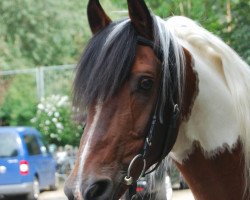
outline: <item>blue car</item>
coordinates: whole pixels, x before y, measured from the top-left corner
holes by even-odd
[[[55,176],[56,164],[43,142],[40,133],[36,129],[29,127],[0,127],[0,197],[6,197],[20,195],[26,195],[28,200],[33,200],[38,199],[39,194],[40,190],[49,188],[51,189],[55,189]]]

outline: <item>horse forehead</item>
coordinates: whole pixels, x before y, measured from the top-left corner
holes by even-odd
[[[132,73],[148,72],[152,72],[156,71],[156,69],[155,67],[160,64],[159,60],[157,58],[154,53],[154,52],[151,47],[138,45],[137,49],[136,50],[136,55],[134,64],[132,69]]]

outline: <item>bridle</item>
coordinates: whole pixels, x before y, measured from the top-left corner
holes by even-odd
[[[131,161],[128,168],[127,172],[127,176],[125,176],[124,181],[126,185],[130,186],[129,191],[129,195],[131,199],[136,192],[135,188],[136,186],[136,181],[140,178],[156,170],[159,166],[162,161],[167,155],[170,151],[174,142],[176,139],[176,134],[174,134],[177,129],[177,123],[179,119],[180,114],[178,94],[174,95],[175,88],[171,88],[172,92],[170,94],[170,99],[169,103],[171,112],[170,117],[167,124],[163,125],[163,120],[160,120],[161,98],[162,89],[162,85],[160,82],[160,87],[158,92],[155,106],[148,123],[149,131],[145,138],[144,144],[143,148],[140,153],[135,156]],[[157,126],[164,126],[164,130],[166,133],[164,138],[161,139],[165,141],[158,160],[152,169],[146,172],[147,157],[150,155],[150,148],[152,145],[153,138],[158,136],[156,130]],[[137,44],[151,47],[154,51],[159,60],[162,61],[163,53],[161,47],[155,46],[153,42],[146,38],[137,35]],[[135,163],[138,159],[141,159],[143,163],[143,167],[140,175],[138,179],[135,181],[131,175],[131,170]],[[169,60],[169,62],[172,66],[173,70],[174,68],[171,79],[174,81],[173,76],[177,77],[176,71],[175,60]],[[173,51],[170,45],[170,47],[169,56]],[[168,59],[173,59],[170,55]],[[174,84],[172,84],[172,87],[175,87]],[[161,83],[163,78],[161,77]]]

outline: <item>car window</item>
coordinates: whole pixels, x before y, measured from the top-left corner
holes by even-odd
[[[16,135],[8,132],[9,133],[0,133],[0,157],[16,157],[18,154],[18,145],[16,137]]]
[[[26,144],[29,155],[36,155],[41,154],[41,152],[39,144],[36,137],[33,135],[24,135],[24,140]]]
[[[40,146],[40,150],[43,155],[47,155],[49,153],[45,144],[42,138],[40,137],[38,137],[38,142]]]

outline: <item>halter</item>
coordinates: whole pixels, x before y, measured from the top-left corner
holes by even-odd
[[[135,181],[131,175],[131,170],[136,160],[142,159],[143,163],[143,168],[141,173],[138,179],[152,172],[157,169],[162,161],[170,151],[171,147],[169,140],[172,141],[175,137],[172,133],[176,131],[176,124],[179,118],[179,114],[180,112],[178,104],[174,102],[173,95],[171,93],[170,100],[170,104],[172,112],[170,116],[170,119],[167,124],[167,129],[164,140],[165,140],[163,150],[162,148],[161,154],[159,160],[151,170],[145,173],[146,165],[146,159],[149,154],[149,149],[152,145],[152,140],[154,136],[157,137],[155,129],[157,125],[163,124],[159,118],[159,114],[161,106],[161,102],[162,84],[161,84],[158,92],[157,99],[154,111],[151,116],[151,120],[149,122],[150,128],[148,133],[145,139],[143,148],[140,154],[136,155],[131,161],[128,168],[127,175],[124,179],[126,185],[130,186],[129,191],[129,195],[131,199],[136,193],[135,187],[136,187]],[[141,36],[137,36],[137,42],[139,45],[148,46],[152,48],[161,62],[163,59],[163,53],[161,47],[155,46],[153,42]],[[171,47],[170,52],[171,54]]]

